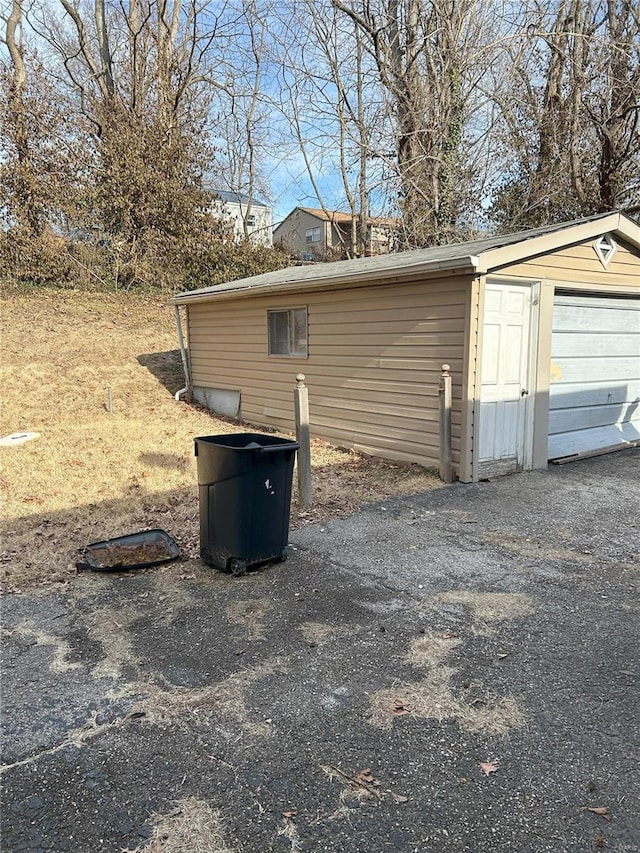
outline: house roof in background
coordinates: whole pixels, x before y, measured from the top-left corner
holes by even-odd
[[[317,218],[323,221],[338,224],[351,224],[353,218],[353,214],[343,211],[326,211],[320,208],[316,208],[297,206],[282,220],[277,227],[279,227],[289,220],[297,211],[301,211]],[[385,217],[367,217],[367,223],[370,224],[397,227],[400,222],[396,219]]]
[[[169,302],[177,304],[253,295],[262,293],[328,287],[346,283],[359,284],[390,276],[416,277],[421,274],[452,271],[479,275],[522,260],[544,254],[597,237],[604,233],[613,233],[640,251],[640,227],[633,219],[619,212],[599,214],[586,218],[516,233],[487,237],[472,241],[371,257],[305,266],[296,266],[176,295]]]
[[[207,191],[220,198],[223,202],[239,204],[244,207],[248,207],[250,203],[252,207],[259,207],[268,208],[270,206],[256,198],[243,193],[232,191],[222,190],[211,187],[206,187]]]

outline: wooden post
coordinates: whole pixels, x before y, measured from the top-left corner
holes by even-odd
[[[309,509],[312,504],[312,486],[309,417],[309,408],[308,389],[304,383],[305,375],[300,373],[296,375],[296,385],[294,391],[296,431],[296,437],[299,447],[297,454],[298,500],[300,508]]]
[[[440,410],[439,423],[440,448],[439,457],[439,475],[444,482],[449,483],[453,482],[452,463],[451,426],[452,392],[452,380],[449,372],[451,367],[447,364],[443,364],[438,386]]]

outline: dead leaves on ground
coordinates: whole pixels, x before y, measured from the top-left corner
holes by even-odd
[[[349,774],[332,765],[322,765],[321,768],[330,778],[337,778],[350,789],[355,792],[368,794],[378,799],[381,799],[381,794],[379,790],[380,784],[373,776],[370,768],[364,768],[354,775]]]
[[[587,810],[603,818],[608,821],[610,821],[611,817],[608,811],[608,807],[588,807]]]
[[[341,782],[344,787],[341,801],[351,798],[360,799],[371,799],[382,800],[387,794],[396,802],[400,803],[407,802],[409,798],[387,791],[383,791],[380,783],[374,776],[370,767],[365,768],[352,775],[333,765],[322,765],[320,769],[331,779],[336,779]]]
[[[483,775],[488,776],[492,773],[497,772],[499,768],[499,762],[496,761],[492,762],[479,762],[478,766],[483,774]]]

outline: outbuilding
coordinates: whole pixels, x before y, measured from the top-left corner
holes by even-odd
[[[309,390],[311,433],[337,445],[388,458],[437,467],[439,460],[439,380],[443,363],[450,365],[452,380],[452,440],[454,475],[465,482],[548,465],[548,461],[633,444],[640,440],[640,226],[628,216],[615,212],[524,232],[391,255],[310,266],[299,266],[176,295],[171,302],[186,308],[190,389],[194,399],[218,413],[289,432],[294,428],[293,388],[296,374],[304,372]]]

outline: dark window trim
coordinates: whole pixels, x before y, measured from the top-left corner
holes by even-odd
[[[293,306],[295,307],[267,309],[267,353],[268,357],[276,358],[305,359],[309,358],[308,351],[308,306],[304,305]],[[271,352],[271,314],[288,314],[288,339],[289,352],[285,353],[275,353]],[[305,311],[305,347],[304,352],[299,352],[291,351],[295,343],[294,338],[295,323],[293,316],[296,311]]]

